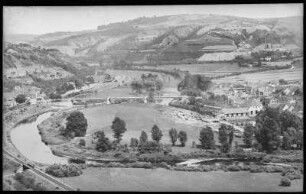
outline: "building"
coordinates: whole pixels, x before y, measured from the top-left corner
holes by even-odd
[[[247,99],[242,103],[240,107],[232,108],[223,108],[221,112],[221,116],[220,114],[219,117],[230,118],[235,119],[240,118],[253,117],[257,115],[257,113],[263,109],[263,106],[258,99]]]

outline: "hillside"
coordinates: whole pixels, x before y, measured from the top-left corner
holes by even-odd
[[[124,59],[122,60],[137,62],[149,62],[164,63],[186,60],[195,61],[199,61],[208,59],[212,61],[230,60],[237,55],[244,55],[245,52],[253,52],[253,49],[265,43],[279,44],[283,46],[284,50],[290,52],[292,47],[302,49],[302,17],[297,17],[262,19],[259,20],[246,18],[216,15],[204,15],[195,14],[191,15],[175,15],[155,17],[143,17],[127,21],[98,26],[96,30],[92,30],[75,32],[60,32],[50,33],[34,37],[29,43],[38,46],[57,49],[64,53],[76,58],[89,59],[96,62],[102,62]],[[225,55],[232,57],[224,57],[223,52],[230,53]],[[211,54],[212,50],[215,54]]]
[[[5,81],[4,87],[8,87],[11,91],[13,85],[19,85],[16,83],[22,83],[28,85],[38,86],[44,89],[46,81],[50,83],[49,86],[56,82],[56,80],[63,81],[78,78],[82,84],[82,79],[87,75],[94,73],[94,70],[89,67],[86,63],[80,62],[73,58],[55,49],[47,49],[39,47],[34,47],[28,44],[21,43],[19,44],[14,44],[6,43],[4,46],[3,55],[4,83]]]

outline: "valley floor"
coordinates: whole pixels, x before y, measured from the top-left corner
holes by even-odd
[[[303,190],[303,179],[293,180],[291,187],[283,187],[279,186],[281,175],[278,173],[260,173],[238,172],[223,172],[219,171],[213,172],[190,172],[172,171],[158,168],[156,169],[142,169],[110,168],[86,168],[80,177],[72,177],[63,179],[65,182],[81,190],[94,191],[195,191],[209,191],[216,192],[220,191],[231,192],[295,192]]]

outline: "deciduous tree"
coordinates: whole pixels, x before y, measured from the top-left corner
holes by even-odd
[[[113,135],[115,139],[116,138],[118,143],[120,143],[121,140],[124,132],[127,131],[126,126],[126,125],[125,121],[119,118],[120,117],[115,117],[113,121],[112,120],[112,125],[111,127],[113,131]]]
[[[157,125],[154,125],[151,130],[151,135],[153,140],[155,140],[158,144],[161,139],[163,135],[161,130],[159,129]]]
[[[187,141],[187,133],[186,132],[181,130],[178,135],[178,139],[180,140],[182,148],[183,146],[184,148]]]
[[[246,147],[250,148],[252,145],[253,136],[254,132],[254,127],[250,124],[246,124],[244,128],[243,137],[243,141]]]
[[[202,129],[200,133],[199,142],[200,140],[201,144],[202,149],[214,149],[215,147],[214,134],[211,128],[212,127],[207,126],[203,128]]]
[[[80,137],[85,136],[88,124],[87,125],[87,120],[82,112],[78,111],[73,111],[67,118],[66,130],[64,130],[62,131],[64,136],[73,138],[74,137]]]
[[[174,146],[176,141],[177,141],[178,136],[177,131],[175,128],[171,128],[169,131],[170,140],[171,140],[173,146]]]

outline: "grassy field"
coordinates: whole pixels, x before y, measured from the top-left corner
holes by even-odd
[[[146,131],[150,140],[151,138],[150,131],[155,123],[163,132],[163,136],[161,142],[164,143],[170,144],[170,140],[168,132],[172,127],[178,130],[184,130],[187,132],[187,136],[188,140],[185,148],[179,147],[173,147],[173,152],[180,152],[184,153],[197,150],[195,148],[191,148],[192,141],[199,143],[198,139],[200,132],[201,127],[197,125],[193,125],[180,122],[176,122],[174,119],[169,116],[162,114],[161,110],[168,107],[151,104],[133,104],[116,104],[109,106],[108,105],[92,108],[82,110],[86,117],[88,121],[88,126],[87,133],[93,133],[94,131],[103,129],[107,136],[111,139],[113,139],[112,135],[111,124],[115,116],[118,116],[126,122],[127,131],[124,134],[123,138],[122,143],[128,143],[129,145],[131,137],[139,138],[142,130]],[[236,138],[233,140],[241,143],[241,139]],[[215,139],[217,143],[218,137],[215,133]],[[206,125],[203,123],[203,127]]]
[[[223,172],[219,171],[215,172],[192,172],[172,171],[164,169],[135,169],[113,168],[88,168],[83,171],[84,173],[79,177],[64,178],[64,181],[72,186],[88,191],[206,191],[244,192],[282,192],[303,191],[303,183],[302,179],[292,181],[292,185],[289,187],[282,187],[278,186],[280,182],[281,174],[269,173],[230,172]]]

